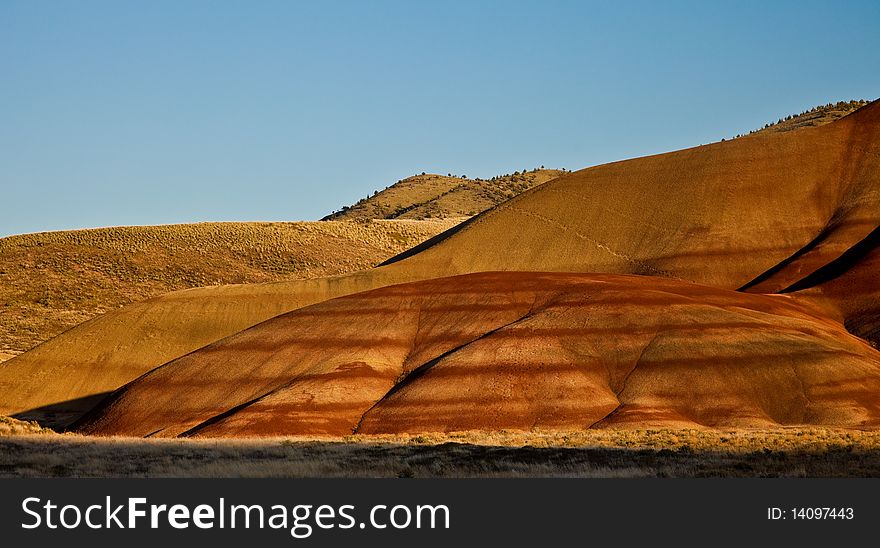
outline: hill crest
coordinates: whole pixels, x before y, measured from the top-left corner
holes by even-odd
[[[321,220],[411,219],[416,220],[435,218],[457,218],[474,216],[503,202],[525,191],[562,175],[566,170],[546,169],[542,167],[485,179],[462,176],[423,173],[403,179],[381,191],[375,191],[372,195],[327,216]]]

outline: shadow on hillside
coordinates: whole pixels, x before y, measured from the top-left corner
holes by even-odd
[[[863,239],[848,249],[840,256],[799,281],[784,289],[781,293],[787,293],[807,289],[835,279],[848,271],[872,251],[880,247],[880,225]]]
[[[472,217],[421,243],[399,254],[394,256],[379,264],[378,266],[384,266],[392,264],[417,254],[427,249],[436,245],[455,234],[459,231],[475,221],[483,215],[482,213]]]
[[[111,392],[105,392],[95,395],[63,401],[32,409],[12,415],[12,418],[24,421],[33,421],[45,428],[50,428],[57,431],[62,431],[106,398]]]

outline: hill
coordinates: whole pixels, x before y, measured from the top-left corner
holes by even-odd
[[[423,222],[399,221],[309,223],[209,223],[157,226],[108,228],[28,234],[0,239],[0,303],[3,313],[0,323],[0,361],[31,348],[73,326],[113,309],[170,291],[210,285],[252,283],[328,276],[366,269],[452,226],[456,222],[435,220]]]
[[[797,424],[852,427],[880,426],[880,354],[836,324],[783,297],[745,294],[644,277],[507,272],[474,274],[393,286],[336,299],[283,315],[157,368],[113,394],[77,426],[80,432],[99,435],[178,436],[349,435],[515,429],[580,429],[594,427],[764,427]]]
[[[107,313],[0,366],[0,412],[45,414],[62,411],[71,418],[95,405],[109,392],[161,365],[280,314],[329,299],[396,284],[484,271],[637,274],[660,285],[664,278],[701,284],[681,324],[710,335],[715,323],[702,293],[727,289],[730,309],[749,309],[753,293],[784,293],[782,298],[809,307],[816,321],[790,328],[795,338],[814,337],[819,325],[837,324],[839,341],[825,341],[830,356],[857,343],[842,331],[845,326],[865,337],[880,314],[875,296],[880,278],[872,274],[872,237],[880,222],[880,105],[875,102],[833,123],[797,131],[765,133],[675,152],[598,166],[567,174],[527,191],[375,269],[330,278],[192,289],[168,294]],[[878,351],[861,342],[851,378],[860,370],[865,378],[828,397],[846,400],[860,409],[870,409],[856,385],[872,383]],[[792,356],[788,338],[736,344],[743,363],[755,360],[750,348],[757,344],[765,356]],[[541,343],[547,348],[567,344],[559,334],[548,333]],[[693,353],[709,352],[713,344],[691,346]],[[360,327],[368,332],[378,324],[368,321]],[[764,310],[752,310],[757,318],[769,318]],[[843,422],[854,425],[856,412]],[[731,401],[742,401],[731,391]]]
[[[470,179],[464,176],[441,175],[424,173],[407,178],[354,204],[327,216],[323,220],[409,219],[456,218],[473,216],[497,205],[524,191],[553,179],[563,174],[563,170],[546,169],[542,168],[508,174],[486,179]]]
[[[863,100],[851,100],[816,106],[809,110],[782,118],[775,122],[768,123],[762,128],[750,132],[750,134],[769,132],[784,132],[824,125],[839,119],[867,105],[871,101]]]

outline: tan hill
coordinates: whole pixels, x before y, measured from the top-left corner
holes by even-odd
[[[0,306],[3,312],[0,322],[0,361],[10,358],[86,320],[113,309],[170,291],[209,285],[263,282],[328,276],[366,269],[452,226],[456,222],[435,220],[423,222],[401,221],[309,223],[208,223],[177,225],[109,228],[30,234],[0,238]]]
[[[817,106],[807,111],[781,118],[777,121],[766,124],[763,128],[750,132],[750,134],[769,132],[784,132],[812,127],[817,127],[837,120],[849,114],[870,103],[866,100],[851,100],[849,101],[840,101],[836,103]]]
[[[473,216],[499,204],[524,191],[544,183],[566,173],[562,170],[546,169],[542,168],[494,177],[490,179],[470,179],[464,176],[426,174],[416,175],[402,180],[391,186],[339,211],[327,216],[324,220],[406,219],[453,218]]]
[[[781,296],[750,295],[649,277],[527,273],[482,273],[393,286],[336,299],[286,314],[171,362],[134,381],[103,402],[78,428],[84,433],[104,435],[173,436],[248,436],[296,434],[373,434],[515,429],[575,429],[629,426],[702,427],[760,427],[807,424],[844,427],[880,426],[880,354],[839,325]]]
[[[825,267],[845,270],[834,279],[857,280],[864,302],[846,294],[846,303],[834,296],[847,290],[827,288],[819,305],[837,326],[868,325],[877,318],[877,305],[870,299],[880,277],[858,274],[868,255],[847,263],[846,256],[864,244],[880,222],[880,103],[874,103],[831,124],[792,132],[766,133],[676,152],[602,165],[568,174],[531,189],[381,267],[349,275],[310,280],[193,289],[165,295],[105,314],[0,366],[0,413],[33,412],[35,416],[61,410],[71,418],[93,406],[104,394],[165,363],[277,315],[336,297],[395,284],[482,271],[546,271],[648,275],[694,282],[712,288],[773,293],[787,290],[791,300],[815,299]],[[700,297],[686,321],[693,329],[711,331]],[[786,351],[783,343],[758,342],[767,356]],[[871,363],[877,352],[864,345],[860,356]],[[740,293],[743,303],[732,307],[746,308],[751,295]],[[742,344],[738,350],[748,357],[751,342]],[[840,349],[854,343],[841,334]],[[550,336],[543,344],[562,344],[558,337]],[[808,335],[816,327],[804,326],[795,330]],[[366,332],[376,327],[365,323]]]

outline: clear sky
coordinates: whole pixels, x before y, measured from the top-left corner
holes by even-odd
[[[0,235],[66,228],[220,220],[311,220],[422,170],[485,177],[542,165],[572,169],[715,141],[819,104],[837,100],[880,97],[880,2],[588,2],[584,1],[336,2],[107,1],[45,2],[0,0]]]

